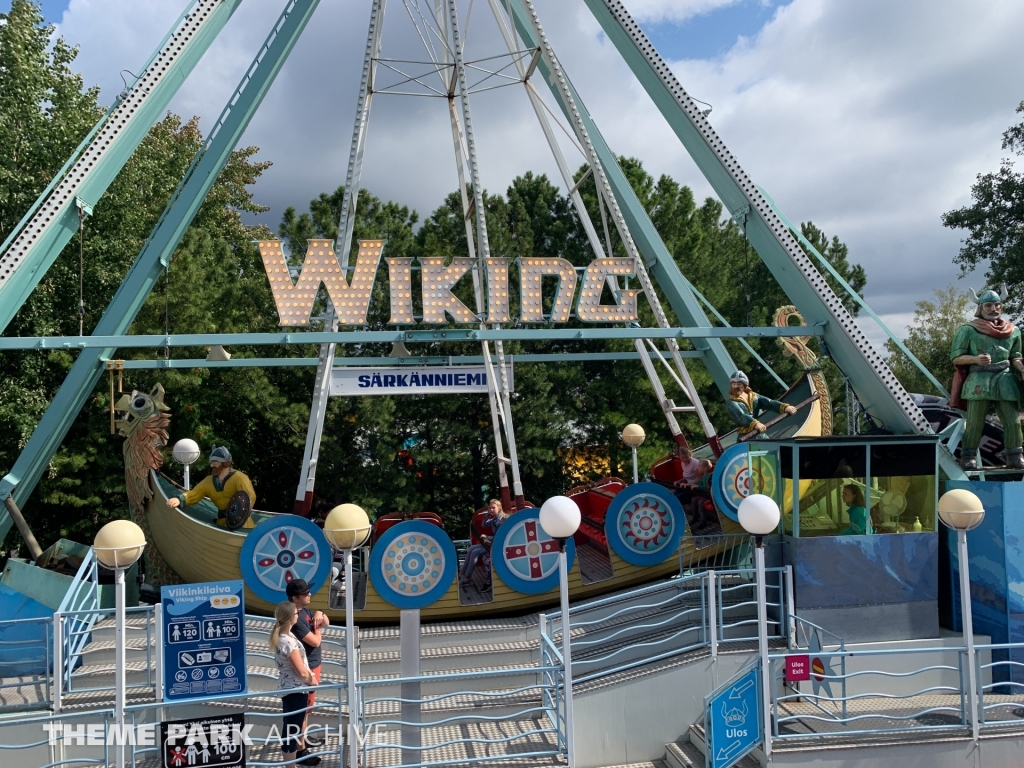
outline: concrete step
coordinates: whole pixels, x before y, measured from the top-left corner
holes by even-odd
[[[706,739],[702,723],[691,725],[686,738],[666,746],[666,760],[678,762],[671,768],[690,768],[705,764],[706,746]],[[756,748],[735,764],[739,768],[756,768],[767,765],[767,760],[762,750]],[[683,762],[684,755],[688,755],[691,761],[697,755],[697,762]]]
[[[556,755],[527,757],[521,756],[540,751],[555,750],[554,735],[538,732],[552,729],[550,723],[542,719],[524,719],[493,723],[483,722],[451,727],[441,726],[424,728],[421,733],[423,745],[428,748],[419,753],[421,762],[442,765],[453,763],[470,763],[485,759],[487,768],[545,768],[549,766],[565,766],[565,760]],[[378,768],[401,764],[401,736],[398,729],[383,729],[372,735],[366,755],[365,768]],[[332,734],[325,745],[314,752],[323,758],[319,768],[343,768],[347,763],[347,748],[340,748],[337,737]],[[277,743],[249,747],[247,760],[251,764],[267,764],[280,763],[282,754]],[[162,755],[148,755],[136,761],[137,768],[163,768]],[[508,744],[485,743],[490,740],[511,738]],[[375,747],[375,744],[396,745]],[[433,744],[444,745],[431,748]]]

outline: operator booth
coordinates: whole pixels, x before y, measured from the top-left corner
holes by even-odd
[[[751,442],[748,462],[754,491],[773,495],[782,511],[780,547],[774,559],[793,568],[795,608],[799,615],[851,641],[938,637],[938,607],[939,539],[937,528],[938,469],[937,438],[928,436],[864,436],[823,437]]]

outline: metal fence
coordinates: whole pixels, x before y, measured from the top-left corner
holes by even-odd
[[[0,698],[3,702],[2,710],[11,711],[32,707],[37,700],[50,701],[52,693],[53,671],[52,653],[53,643],[53,623],[51,619],[30,618],[0,621],[0,635],[21,634],[20,638],[0,641],[0,645],[11,669],[23,673],[9,676],[0,680]]]
[[[565,752],[563,667],[557,650],[542,638],[540,664],[482,671],[364,680],[358,680],[358,727],[362,765],[386,765],[395,768],[419,768],[556,756]]]
[[[71,611],[54,614],[53,622],[58,628],[65,652],[70,654],[62,665],[65,670],[53,704],[59,710],[66,695],[114,691],[115,663],[114,658],[115,608],[93,608],[85,611]],[[149,605],[125,608],[125,671],[128,676],[127,689],[155,689],[159,680],[156,667],[156,647],[160,631],[155,625],[156,606]],[[110,641],[98,639],[107,633]]]
[[[770,655],[769,666],[772,681],[773,738],[782,741],[805,738],[809,736],[825,738],[921,730],[962,730],[970,726],[967,714],[969,701],[966,684],[966,653],[960,648],[923,648],[919,649],[815,651],[812,655],[811,680],[807,682],[785,682],[785,655]]]
[[[573,679],[578,684],[704,648],[716,656],[722,644],[757,640],[756,593],[753,570],[721,568],[697,574],[686,570],[670,581],[570,607]],[[769,639],[789,638],[793,629],[791,568],[766,568]],[[561,612],[540,615],[540,634],[561,648]]]

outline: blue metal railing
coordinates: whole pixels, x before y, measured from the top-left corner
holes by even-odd
[[[1002,643],[975,645],[977,656],[976,660],[979,684],[979,720],[982,725],[996,725],[1010,721],[1020,722],[1021,711],[1024,706],[1024,657],[1024,644]],[[982,663],[981,654],[987,651],[990,653],[990,662]]]
[[[773,739],[783,741],[809,737],[834,738],[921,730],[962,730],[969,727],[969,696],[966,685],[966,649],[937,647],[921,649],[813,651],[810,691],[805,684],[785,683],[785,654],[774,654],[769,657],[774,722]],[[858,665],[877,664],[878,668],[857,668],[850,672],[846,661],[855,657]],[[950,655],[955,655],[956,663],[949,663]]]
[[[757,640],[758,634],[757,601],[754,569],[717,570],[715,580],[717,592],[716,602],[718,642]],[[793,611],[787,603],[786,579],[789,570],[785,567],[765,568],[766,580],[767,629],[769,639],[785,638],[787,634],[788,617]]]
[[[12,652],[16,653],[17,662],[10,662],[14,665],[23,665],[31,669],[42,667],[40,671],[14,676],[8,681],[0,680],[0,690],[33,688],[39,686],[43,689],[44,701],[49,702],[51,696],[52,676],[54,672],[52,661],[53,633],[53,621],[51,617],[40,618],[17,619],[0,621],[0,636],[6,628],[29,630],[29,637],[0,641],[0,646],[5,652],[5,658]],[[27,698],[24,702],[3,702],[0,711],[8,711],[33,707],[34,703]],[[41,622],[43,637],[41,638],[31,630],[38,628]]]
[[[345,657],[346,649],[345,626],[330,626],[323,629],[321,633],[322,669],[321,683],[343,682],[346,676]],[[260,645],[259,639],[266,638],[268,642],[262,646],[262,650],[255,650],[251,647],[247,648],[247,659],[265,659],[267,668],[275,671],[271,673],[257,672],[250,669],[249,676],[266,678],[277,680],[275,654],[269,649],[269,636],[274,624],[273,620],[269,618],[246,614],[246,646]],[[340,653],[340,659],[332,655]]]
[[[0,719],[0,732],[12,727],[17,727],[32,734],[28,739],[8,744],[5,739],[0,739],[0,765],[32,765],[38,768],[56,768],[60,766],[83,765],[111,766],[109,747],[104,744],[94,745],[92,750],[83,750],[84,754],[74,757],[65,757],[47,762],[41,755],[52,758],[56,756],[50,730],[58,720],[64,728],[79,729],[84,741],[88,726],[99,725],[105,735],[109,726],[113,721],[113,709],[103,709],[72,713],[57,716],[50,714],[12,719]],[[73,736],[70,742],[72,746],[78,738]],[[62,746],[67,745],[68,741],[61,741]],[[32,733],[37,726],[39,731]],[[55,739],[60,742],[61,737]]]
[[[305,736],[310,757],[335,757],[343,766],[343,707],[345,685],[338,682],[319,685],[288,689],[287,693],[317,692],[316,703],[302,710],[308,713],[309,721]],[[244,762],[248,766],[281,766],[294,764],[285,762],[281,752],[279,760],[265,760],[266,754],[252,754],[261,746],[264,753],[271,747],[280,747],[286,735],[281,732],[282,713],[278,702],[283,692],[279,690],[262,692],[249,692],[221,695],[216,698],[217,705],[248,704],[252,701],[274,699],[274,704],[261,709],[248,708],[243,710],[246,724],[261,727],[266,724],[266,735],[248,735],[249,754]],[[134,727],[156,720],[174,720],[174,709],[213,703],[201,700],[180,700],[167,702],[154,702],[132,705],[125,708],[127,723]],[[126,765],[136,768],[139,762],[161,756],[162,747],[159,743],[150,747],[131,746],[126,752]],[[314,717],[335,722],[334,726],[314,723]],[[184,711],[178,720],[187,715]]]
[[[509,757],[522,758],[549,757],[565,753],[562,667],[551,664],[539,664],[483,671],[364,680],[358,680],[358,723],[363,764],[370,765],[379,753],[389,751],[402,755],[398,762],[384,763],[395,768],[430,768],[436,766],[493,761],[507,761]],[[423,707],[459,698],[473,698],[475,704],[500,704],[503,700],[516,711],[492,715],[456,710],[455,715],[422,721]],[[506,688],[481,690],[479,686],[431,695],[409,696],[403,694],[407,686],[432,686],[460,681],[496,684],[503,678],[532,677],[536,682]],[[466,730],[475,724],[478,735],[464,735],[456,739],[423,743],[424,730],[454,725]],[[458,744],[484,745],[488,748],[516,746],[512,749],[493,750],[492,754],[461,757],[435,754]],[[400,712],[412,711],[419,715],[410,720],[386,716],[373,716],[372,710],[389,711],[397,704]],[[370,699],[370,691],[376,688],[399,686],[400,695],[381,695]],[[535,725],[509,733],[511,723],[516,721]],[[507,702],[518,694],[525,698],[521,705]],[[541,652],[550,654],[553,648],[545,650],[545,639],[541,638]],[[522,750],[523,742],[536,746],[532,749]],[[390,741],[391,734],[399,734],[399,742]],[[414,755],[420,759],[406,761],[407,755]],[[493,738],[487,735],[488,729],[495,734]]]
[[[98,563],[93,549],[89,548],[67,592],[54,616],[54,622],[58,624],[54,637],[60,639],[60,650],[53,655],[60,663],[61,684],[58,690],[57,703],[59,708],[59,690],[70,690],[72,672],[80,663],[81,655],[90,638],[90,632],[98,617],[100,602]]]
[[[66,646],[75,649],[65,665],[63,693],[94,693],[114,690],[115,669],[113,660],[100,671],[87,664],[89,653],[95,652],[86,647],[97,631],[96,623],[105,618],[114,619],[116,608],[100,608],[81,611],[70,611],[60,614],[61,630]],[[154,688],[159,685],[159,677],[156,673],[154,636],[158,634],[154,625],[155,606],[144,605],[125,609],[126,617],[125,633],[126,645],[125,664],[138,667],[129,671],[145,676],[145,681],[128,684],[127,689]],[[110,684],[83,688],[83,679],[110,677]],[[143,636],[141,649],[137,648],[131,639]],[[75,672],[79,659],[85,668]],[[110,632],[114,634],[114,626],[109,625]],[[141,624],[136,620],[142,618]]]

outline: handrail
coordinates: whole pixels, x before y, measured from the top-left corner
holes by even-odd
[[[829,635],[838,641],[839,650],[844,651],[845,649],[845,642],[843,638],[830,631],[823,628],[818,625],[799,616],[795,612],[791,612],[790,617],[795,621],[820,633]]]

